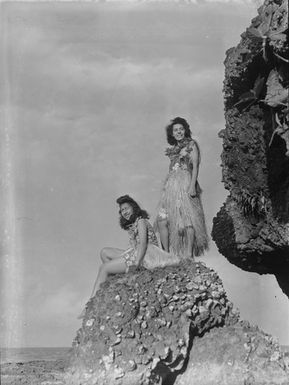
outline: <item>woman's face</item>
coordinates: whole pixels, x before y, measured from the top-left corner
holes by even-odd
[[[176,123],[178,124],[174,124],[172,130],[172,134],[176,141],[180,141],[184,139],[185,135],[185,128],[181,125],[183,124]]]
[[[120,213],[122,216],[123,217],[127,220],[131,219],[130,218],[133,214],[133,207],[128,203],[124,203],[120,205]]]

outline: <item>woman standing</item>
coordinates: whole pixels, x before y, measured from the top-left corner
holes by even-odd
[[[163,188],[156,222],[159,233],[162,246],[165,251],[169,251],[183,258],[191,258],[195,256],[200,256],[208,247],[208,240],[203,209],[200,197],[201,189],[198,182],[198,178],[200,159],[200,152],[197,142],[191,138],[191,132],[188,124],[186,120],[180,117],[176,117],[166,128],[167,140],[171,147],[167,148],[166,153],[170,160],[169,172],[165,181]]]

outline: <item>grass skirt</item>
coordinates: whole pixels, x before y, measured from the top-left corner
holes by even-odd
[[[197,182],[197,196],[193,198],[189,196],[188,191],[191,180],[191,176],[188,170],[177,168],[176,170],[172,170],[165,181],[158,209],[159,214],[157,220],[166,219],[168,222],[170,251],[174,254],[178,255],[182,258],[187,257],[186,253],[187,247],[187,227],[191,227],[194,229],[193,252],[193,256],[201,256],[208,247],[208,238],[203,209],[200,196],[201,190]]]
[[[180,261],[179,257],[173,255],[163,250],[159,247],[149,242],[147,248],[143,261],[143,266],[148,269],[153,269],[157,267],[163,267],[178,264]],[[135,265],[136,261],[136,249],[132,248],[128,248],[121,256],[124,258],[127,267],[126,271],[128,271],[129,267]]]
[[[147,268],[148,269],[152,269],[158,267],[163,267],[176,264],[180,262],[180,258],[176,256],[163,250],[159,247],[153,244],[148,244],[148,245],[144,259],[143,264],[143,266]]]

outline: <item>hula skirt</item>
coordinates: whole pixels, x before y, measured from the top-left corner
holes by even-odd
[[[203,208],[201,200],[201,188],[197,182],[197,196],[193,198],[189,196],[188,191],[191,180],[191,176],[188,170],[179,167],[170,171],[164,184],[158,208],[158,215],[157,220],[165,219],[168,223],[169,233],[170,252],[177,255],[181,258],[186,258],[187,242],[187,233],[186,229],[191,226],[194,230],[193,251],[193,256],[201,256],[208,247],[208,238],[205,221]]]

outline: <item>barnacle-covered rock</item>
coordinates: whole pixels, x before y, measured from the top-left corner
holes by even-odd
[[[111,277],[88,303],[82,327],[78,332],[73,345],[73,353],[71,359],[70,369],[67,374],[67,385],[104,385],[123,384],[128,385],[157,384],[161,377],[178,373],[184,366],[190,350],[195,335],[201,335],[214,327],[235,324],[238,320],[238,314],[234,313],[217,274],[200,263],[187,261],[180,265],[157,269],[151,271],[143,269],[139,272],[130,272],[125,277],[121,276]],[[213,292],[218,293],[218,299],[213,299]],[[167,300],[162,302],[162,297]]]
[[[252,20],[251,26],[242,34],[242,38],[238,46],[229,50],[225,62],[225,72],[224,89],[226,128],[219,133],[223,141],[222,163],[224,187],[230,192],[224,205],[214,219],[212,235],[221,253],[232,263],[245,270],[263,274],[268,273],[275,274],[280,286],[287,295],[289,295],[289,151],[288,102],[288,61],[289,57],[288,42],[288,3],[284,0],[267,0],[258,10],[258,16]]]
[[[179,375],[176,380],[175,385],[190,385],[194,384],[203,385],[221,385],[225,384],[236,385],[252,384],[253,385],[287,385],[289,377],[288,370],[288,359],[282,352],[279,347],[270,336],[262,332],[256,327],[252,327],[246,322],[239,322],[233,326],[218,328],[214,328],[202,337],[196,337],[194,341],[193,352],[190,356],[185,373]]]
[[[256,368],[259,378],[263,372],[265,378],[272,374],[278,381],[271,381],[270,385],[284,384],[278,380],[289,375],[279,347],[271,337],[253,328],[247,322],[239,323],[239,314],[227,297],[221,281],[217,274],[203,264],[188,260],[177,266],[149,270],[133,271],[124,276],[114,276],[101,286],[95,297],[88,302],[85,317],[74,341],[70,364],[66,374],[66,385],[153,385],[171,383],[176,380],[178,385],[205,384],[215,384],[219,382],[199,382],[199,376],[195,371],[195,365],[200,365],[204,376],[206,366],[208,370],[208,378],[213,378],[213,373],[216,369],[221,380],[222,369],[229,385],[243,385],[244,374],[252,373]],[[115,299],[117,293],[121,297],[121,301]],[[161,303],[163,296],[168,301]],[[239,379],[233,383],[229,379]],[[232,372],[229,377],[229,368]]]

